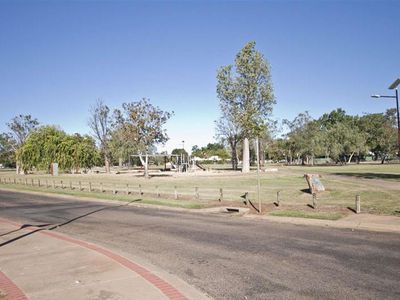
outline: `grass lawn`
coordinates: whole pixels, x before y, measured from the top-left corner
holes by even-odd
[[[77,175],[63,174],[57,177],[41,174],[16,176],[12,171],[0,172],[0,178],[14,180],[22,183],[14,186],[19,189],[36,189],[59,193],[100,198],[128,200],[139,195],[139,188],[144,194],[140,196],[143,202],[195,208],[218,205],[235,205],[241,205],[243,200],[242,196],[247,192],[251,201],[256,202],[256,186],[257,182],[255,173],[245,174],[229,171],[200,172],[196,176],[191,173],[187,175],[166,176],[162,173],[158,173],[150,179],[146,179],[133,174],[87,174]],[[312,197],[308,192],[308,185],[303,177],[304,173],[317,173],[322,175],[322,182],[326,188],[325,192],[318,194],[318,207],[335,207],[341,211],[346,207],[354,208],[355,196],[360,194],[362,210],[370,213],[394,215],[400,215],[400,164],[384,165],[354,165],[320,167],[286,166],[278,166],[278,172],[261,172],[261,199],[268,213],[274,210],[272,203],[276,200],[276,193],[280,191],[280,199],[282,210],[287,204],[291,209],[297,206],[301,208],[312,202]],[[41,181],[42,188],[30,186],[32,179],[37,186],[37,180]],[[133,195],[124,195],[127,183]],[[47,179],[47,185],[52,186],[54,181],[57,189],[43,187]],[[223,191],[223,201],[218,203],[221,187]],[[89,181],[94,192],[88,193]],[[111,194],[112,189],[119,190],[116,195]],[[200,199],[195,198],[196,186]],[[79,192],[79,180],[84,190]],[[174,199],[175,189],[178,194],[178,200]],[[101,187],[109,192],[104,193],[100,192]],[[6,187],[11,188],[14,184],[7,184]],[[60,188],[63,180],[64,189]],[[26,179],[28,186],[23,185]],[[74,189],[70,190],[70,183]]]
[[[333,220],[337,220],[343,217],[343,214],[339,213],[321,212],[308,212],[296,210],[276,210],[278,211],[273,211],[268,214],[274,216],[296,217],[305,218],[316,219]]]

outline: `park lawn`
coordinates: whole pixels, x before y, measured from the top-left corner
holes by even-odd
[[[337,220],[343,217],[344,215],[340,213],[324,212],[307,212],[299,210],[277,210],[269,213],[269,215],[273,216],[288,217],[294,217],[303,218],[314,219],[333,220]]]
[[[271,172],[261,173],[261,199],[264,204],[269,204],[275,201],[277,192],[280,191],[280,200],[282,205],[303,207],[312,203],[312,197],[308,190],[308,185],[303,177],[304,173],[316,173],[321,174],[326,191],[317,195],[318,206],[332,206],[341,209],[349,207],[353,209],[356,195],[361,195],[362,210],[370,213],[394,215],[400,215],[400,164],[386,165],[361,165],[355,165],[320,167],[307,167],[299,166],[277,167],[279,172]],[[183,201],[188,201],[188,206],[197,204],[201,206],[214,205],[220,197],[220,189],[223,188],[223,200],[219,203],[224,206],[224,201],[237,202],[239,206],[243,200],[242,196],[247,192],[250,201],[256,201],[256,192],[257,178],[255,172],[248,174],[242,174],[238,172],[227,172],[219,171],[219,173],[200,172],[198,176],[190,175],[164,176],[160,173],[150,179],[147,179],[130,174],[87,174],[77,175],[63,174],[57,177],[41,174],[18,176],[11,172],[1,172],[0,177],[19,180],[23,181],[27,179],[28,184],[39,179],[43,185],[47,179],[49,186],[54,179],[59,186],[61,179],[66,189],[56,189],[55,192],[70,193],[87,193],[88,183],[91,182],[93,189],[98,191],[89,194],[100,198],[116,196],[111,194],[111,190],[115,188],[120,196],[126,189],[126,184],[129,184],[129,189],[138,195],[140,184],[144,197],[148,197],[156,201],[165,201],[166,205],[178,206]],[[100,182],[109,193],[99,193]],[[81,181],[84,192],[77,191],[78,181]],[[194,199],[195,187],[198,187],[199,199]],[[175,186],[180,200],[174,200]],[[75,190],[69,190],[70,180]],[[18,188],[27,187],[18,184]],[[160,197],[155,196],[160,192]],[[52,190],[44,188],[40,189]]]

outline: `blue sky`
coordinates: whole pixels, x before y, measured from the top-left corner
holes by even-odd
[[[74,1],[0,1],[0,131],[7,131],[5,123],[18,113],[31,114],[45,124],[57,124],[68,132],[88,133],[87,121],[89,107],[100,97],[111,107],[118,107],[123,102],[134,101],[146,96],[163,109],[176,112],[166,127],[171,138],[165,149],[180,148],[184,139],[186,150],[195,144],[202,146],[214,139],[214,121],[219,117],[218,100],[215,92],[217,67],[233,63],[235,55],[246,42],[253,40],[257,42],[257,49],[263,53],[272,67],[272,75],[277,103],[274,109],[274,117],[279,120],[292,119],[300,112],[307,110],[315,117],[339,107],[352,114],[382,112],[395,105],[391,100],[373,100],[368,96],[375,93],[391,93],[387,88],[394,79],[400,77],[400,1],[183,1],[179,2],[165,1],[84,2]]]

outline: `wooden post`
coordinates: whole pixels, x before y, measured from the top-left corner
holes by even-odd
[[[69,181],[69,185],[71,190],[72,190],[72,183],[73,182]]]
[[[360,195],[356,195],[355,205],[356,207],[356,212],[358,215],[361,211],[361,208]]]
[[[13,180],[14,184],[16,184],[16,180],[15,176]]]
[[[38,179],[38,187],[41,187],[40,179]]]
[[[195,198],[195,199],[199,199],[199,188],[197,187],[195,187],[195,196],[194,194]]]
[[[61,179],[61,189],[64,189],[63,182]]]
[[[219,189],[219,193],[220,197],[219,195],[219,200],[220,202],[223,201],[223,189],[221,188]]]
[[[177,186],[174,186],[174,199],[177,200],[178,199],[178,195]]]
[[[79,190],[82,191],[82,188],[81,181],[79,181]]]
[[[46,179],[45,183],[46,181],[46,188],[50,187],[48,185],[48,180]]]
[[[158,185],[156,185],[156,191],[157,197],[160,197],[160,194]]]
[[[314,193],[312,194],[313,202],[313,209],[316,209],[317,207],[317,197],[316,193]]]
[[[276,202],[278,207],[280,206],[280,191],[278,191],[277,194],[277,198]]]
[[[139,184],[139,195],[143,195],[141,184]]]
[[[92,192],[92,186],[90,181],[89,184],[89,192]]]
[[[27,178],[25,178],[25,185],[29,184],[27,182]]]
[[[11,178],[9,176],[8,180],[9,178],[9,182],[11,185]]]
[[[116,194],[117,193],[116,184],[114,184],[113,189],[113,194]]]
[[[53,189],[55,189],[55,180],[53,180]]]
[[[31,179],[31,186],[34,186],[34,179]]]
[[[100,191],[103,192],[104,191],[103,188],[103,183],[100,183]]]
[[[129,195],[130,194],[129,189],[129,184],[126,184],[126,194]]]

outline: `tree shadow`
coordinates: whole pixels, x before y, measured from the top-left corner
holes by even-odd
[[[12,233],[17,232],[25,228],[30,227],[38,227],[40,228],[45,227],[51,225],[53,225],[49,223],[49,224],[32,225],[30,224],[24,224],[18,229],[13,230],[2,234],[0,234],[0,237],[2,237]]]
[[[14,230],[4,234],[2,236],[9,234],[13,232],[16,232],[25,228],[32,227],[37,229],[31,231],[6,241],[0,244],[0,248],[21,239],[43,230],[54,230],[58,228],[69,224],[77,220],[107,209],[113,209],[121,207],[126,206],[134,202],[142,201],[142,199],[136,199],[120,205],[114,206],[105,206],[101,208],[97,209],[76,217],[59,224],[54,225],[54,224],[44,224],[36,225],[26,224],[22,225],[19,229]],[[53,225],[52,227],[51,227],[47,229],[45,227],[50,226],[48,225]]]
[[[311,192],[309,188],[305,189],[302,189],[300,190],[301,192],[311,194]]]
[[[391,179],[400,180],[400,174],[386,173],[363,173],[349,172],[351,173],[345,172],[336,172],[338,173],[333,173],[333,175],[344,176],[361,178],[366,179]]]

